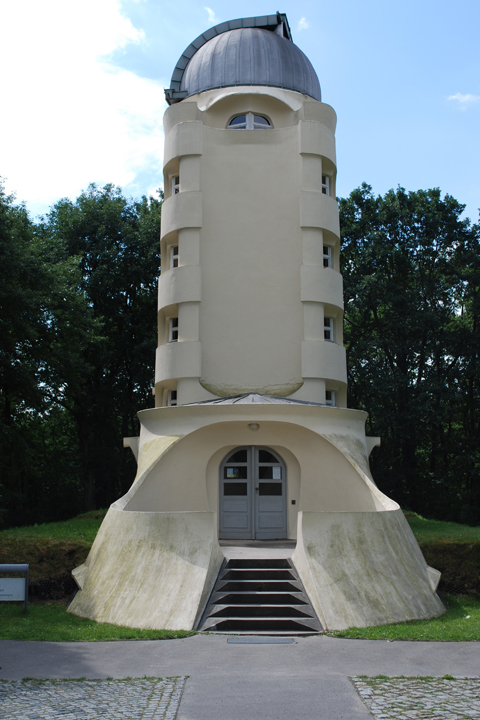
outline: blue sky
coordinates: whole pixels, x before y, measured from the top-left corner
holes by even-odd
[[[187,0],[41,0],[2,0],[0,7],[0,60],[3,108],[0,118],[0,176],[6,177],[6,187],[26,203],[33,216],[44,212],[63,195],[74,198],[91,182],[119,184],[127,195],[151,194],[162,182],[164,87],[168,87],[176,59],[194,38],[216,23],[238,17],[287,12],[294,41],[310,59],[319,76],[323,100],[337,111],[338,196],[346,196],[364,180],[379,194],[399,185],[411,190],[439,187],[467,206],[466,215],[477,222],[480,203],[480,59],[479,47],[480,5],[476,0],[401,0],[328,0],[287,1],[277,6],[263,1],[238,3],[208,0],[205,5]]]

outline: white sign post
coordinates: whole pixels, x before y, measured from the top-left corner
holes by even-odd
[[[25,612],[28,608],[28,588],[29,564],[0,564],[0,574],[18,574],[24,574],[24,578],[8,578],[0,577],[0,601],[24,601]]]

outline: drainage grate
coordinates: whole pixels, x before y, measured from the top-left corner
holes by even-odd
[[[236,637],[228,638],[227,643],[232,644],[295,644],[295,640],[293,638],[279,637],[269,637],[256,636],[252,637]]]

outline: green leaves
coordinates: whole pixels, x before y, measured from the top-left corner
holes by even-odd
[[[156,340],[156,292],[159,269],[159,237],[161,198],[126,199],[113,184],[100,188],[93,184],[74,202],[63,198],[38,224],[31,221],[24,207],[0,191],[0,472],[4,479],[3,504],[6,510],[5,523],[13,524],[61,518],[82,509],[82,499],[87,508],[108,505],[127,489],[134,476],[134,463],[122,447],[122,436],[136,434],[136,411],[152,403],[151,391]]]
[[[463,461],[473,462],[472,448],[466,450],[465,437],[479,437],[479,420],[473,397],[478,402],[479,370],[475,304],[478,300],[478,257],[479,229],[462,218],[463,206],[448,194],[442,197],[439,189],[406,192],[402,187],[375,198],[369,185],[364,184],[340,202],[345,303],[345,332],[348,358],[350,406],[365,408],[370,414],[369,431],[382,437],[382,449],[374,455],[373,465],[377,481],[383,489],[404,504],[425,514],[480,521],[479,491],[467,486],[465,471],[458,473],[459,451]],[[471,426],[464,427],[467,413]],[[473,398],[468,401],[467,383]]]

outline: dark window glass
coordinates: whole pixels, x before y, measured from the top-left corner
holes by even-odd
[[[265,483],[259,482],[259,495],[264,496],[282,496],[282,483]]]
[[[228,482],[224,483],[224,488],[223,492],[224,496],[247,496],[247,482]]]
[[[230,457],[228,462],[231,463],[240,463],[247,462],[247,449],[243,449],[238,451],[237,451],[234,455]]]
[[[271,466],[267,467],[263,467],[259,466],[258,471],[259,475],[259,479],[273,479],[272,468]]]
[[[240,124],[246,124],[246,116],[244,115],[240,115],[242,116],[238,116],[232,119],[230,123],[230,126],[234,126]]]
[[[262,463],[278,463],[278,459],[271,453],[265,450],[260,450],[259,453],[259,462]]]
[[[256,124],[260,124],[268,126],[270,126],[270,124],[268,120],[265,117],[256,115],[254,117],[254,123]]]
[[[227,479],[238,479],[236,478],[247,479],[247,467],[246,466],[242,467],[224,467],[224,478]]]

